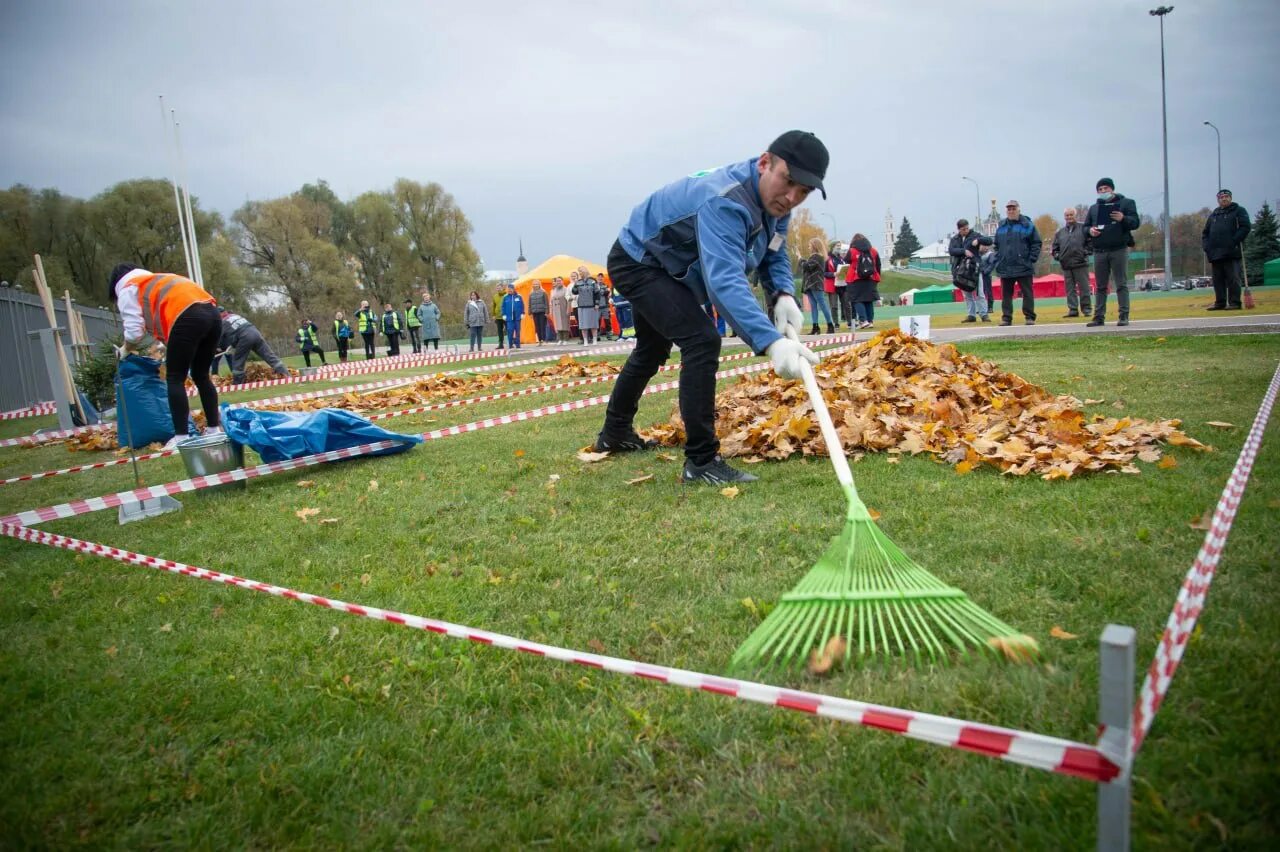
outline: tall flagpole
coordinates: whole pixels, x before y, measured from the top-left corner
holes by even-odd
[[[184,209],[180,198],[177,175],[177,168],[174,162],[175,158],[172,150],[166,143],[166,148],[169,148],[171,163],[174,175],[172,182],[185,262],[189,279],[195,277],[192,265],[190,248],[188,243],[187,232],[184,220]],[[162,123],[165,132],[162,138],[167,137],[169,128],[168,123],[169,117],[164,108],[163,95],[158,95],[159,99],[162,118]]]
[[[185,162],[182,152],[179,131],[179,123],[176,118],[176,114],[171,110],[173,120],[175,147],[177,154],[179,172],[182,183],[182,188],[187,224],[189,231],[195,282],[203,286],[203,278],[194,218],[190,201],[189,190],[185,166]]]

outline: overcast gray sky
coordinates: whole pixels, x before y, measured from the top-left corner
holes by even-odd
[[[0,185],[23,183],[88,197],[125,178],[168,175],[157,94],[179,113],[192,194],[227,215],[247,199],[275,198],[322,177],[345,199],[405,177],[442,183],[474,223],[474,242],[489,268],[512,268],[519,237],[532,263],[561,251],[601,262],[632,206],[651,190],[682,175],[753,156],[783,129],[814,130],[830,147],[829,201],[809,200],[820,224],[881,239],[885,209],[908,216],[925,243],[976,211],[972,176],[980,183],[984,213],[991,198],[1017,197],[1031,216],[1092,198],[1095,179],[1105,175],[1153,215],[1161,208],[1159,29],[1152,0],[986,3],[809,0],[712,2],[418,2],[379,0],[360,2],[86,2],[2,0],[0,72]],[[1280,196],[1280,3],[1275,0],[1180,0],[1166,22],[1172,212],[1212,205],[1216,179],[1214,123],[1223,131],[1223,180],[1249,210]]]

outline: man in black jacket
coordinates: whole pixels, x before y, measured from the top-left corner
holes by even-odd
[[[1085,316],[1091,315],[1091,294],[1088,267],[1087,235],[1083,226],[1077,222],[1077,210],[1073,207],[1064,209],[1064,226],[1057,231],[1053,239],[1051,249],[1052,257],[1059,262],[1063,272],[1068,311],[1063,318],[1079,317],[1082,312]]]
[[[1086,245],[1093,250],[1095,258],[1096,296],[1096,312],[1087,327],[1105,326],[1106,304],[1110,281],[1114,279],[1118,309],[1118,326],[1128,326],[1130,305],[1127,272],[1128,250],[1133,244],[1131,233],[1141,225],[1134,201],[1116,192],[1112,178],[1103,177],[1096,182],[1097,200],[1089,209],[1085,224],[1089,238]]]
[[[1013,291],[1015,284],[1020,287],[1022,295],[1022,309],[1026,325],[1035,325],[1036,316],[1032,283],[1034,268],[1042,249],[1042,240],[1031,219],[1020,213],[1020,204],[1012,199],[1006,206],[1006,217],[999,224],[994,239],[998,258],[995,271],[1000,278],[1002,287],[1002,317],[1001,326],[1011,326],[1013,310]]]
[[[1207,219],[1202,234],[1203,249],[1212,267],[1212,279],[1215,296],[1214,304],[1207,310],[1237,310],[1241,308],[1242,246],[1251,228],[1249,217],[1246,210],[1233,202],[1231,190],[1221,189],[1217,195],[1218,206]]]

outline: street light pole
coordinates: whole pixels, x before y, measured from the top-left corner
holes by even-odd
[[[1202,123],[1214,129],[1217,139],[1217,176],[1218,180],[1215,192],[1220,191],[1223,186],[1221,170],[1221,138],[1219,129],[1211,122],[1206,120]]]
[[[833,215],[825,211],[822,215],[823,215],[831,220],[833,229],[832,240],[840,240],[837,223]]]
[[[962,180],[971,182],[975,187],[975,195],[977,216],[971,226],[976,229],[981,230],[981,222],[982,218],[981,209],[981,198],[979,186],[975,179],[968,177],[962,176]]]
[[[1175,8],[1171,6],[1161,6],[1149,11],[1149,15],[1158,17],[1160,22],[1162,115],[1164,205],[1163,203],[1164,217],[1164,282],[1166,292],[1172,288],[1171,219],[1170,215],[1167,132],[1167,111],[1164,38],[1163,33],[1163,18]]]

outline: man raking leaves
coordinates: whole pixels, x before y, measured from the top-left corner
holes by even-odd
[[[791,210],[800,205],[816,187],[821,192],[830,154],[814,134],[794,129],[781,135],[758,157],[684,178],[660,189],[635,208],[611,250],[606,264],[616,290],[632,304],[637,344],[618,376],[595,447],[597,452],[627,452],[657,446],[635,433],[634,420],[645,386],[669,356],[674,342],[681,350],[679,404],[687,435],[682,481],[721,485],[758,479],[729,466],[720,456],[715,427],[715,373],[722,340],[703,307],[708,301],[756,353],[770,355],[776,372],[785,378],[799,378],[802,363],[818,364],[819,357],[798,341],[804,318],[796,299],[786,239]],[[758,268],[765,291],[777,296],[772,323],[753,295],[746,274]]]

